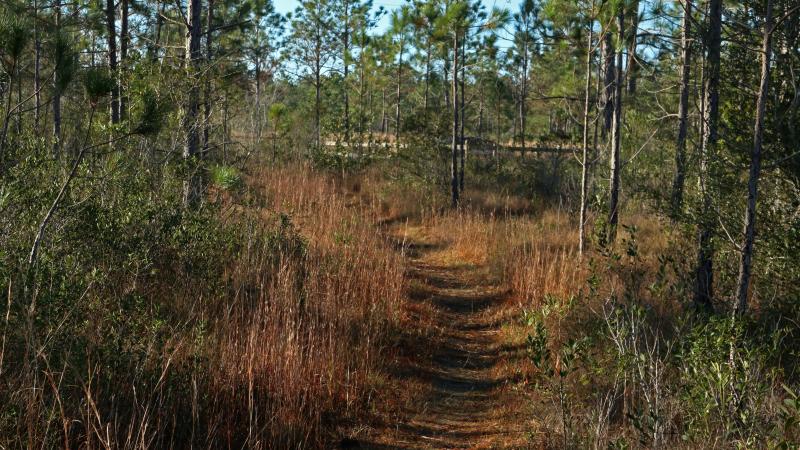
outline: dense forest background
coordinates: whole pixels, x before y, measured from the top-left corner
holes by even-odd
[[[398,223],[422,222],[476,264],[486,264],[510,293],[501,315],[506,339],[518,345],[519,403],[542,401],[549,415],[529,428],[536,448],[793,448],[798,445],[800,308],[800,8],[794,0],[526,0],[506,10],[467,0],[408,1],[394,8],[357,0],[302,0],[294,13],[279,15],[270,0],[4,0],[0,6],[0,302],[0,448],[151,448],[184,447],[331,448],[385,405],[387,355],[405,344],[407,276],[403,254],[388,236]]]

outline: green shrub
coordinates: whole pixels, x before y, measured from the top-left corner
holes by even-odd
[[[215,165],[210,168],[210,177],[212,184],[224,190],[235,191],[240,190],[243,186],[243,181],[240,172],[235,167],[222,165]]]

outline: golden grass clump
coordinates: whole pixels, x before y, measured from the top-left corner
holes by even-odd
[[[220,427],[228,434],[248,433],[247,443],[252,445],[254,439],[268,437],[272,446],[323,446],[327,425],[364,411],[370,395],[370,382],[378,365],[378,352],[389,324],[397,318],[403,281],[402,264],[373,226],[371,211],[345,197],[331,181],[302,168],[270,171],[263,170],[254,174],[250,184],[268,197],[268,208],[289,218],[306,244],[301,248],[285,248],[277,261],[270,242],[260,242],[249,249],[231,269],[235,292],[231,310],[218,324],[218,340],[213,353],[216,359],[213,392],[221,392],[221,412],[237,407],[247,407],[239,414],[226,414]]]

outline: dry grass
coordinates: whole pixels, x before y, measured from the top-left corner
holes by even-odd
[[[303,167],[270,170],[258,169],[250,176],[245,194],[217,196],[232,243],[218,242],[224,249],[207,249],[222,257],[213,279],[194,279],[181,275],[192,268],[171,267],[168,259],[160,260],[154,276],[141,279],[117,279],[118,287],[91,288],[81,300],[94,315],[76,318],[88,325],[76,329],[85,334],[72,336],[84,351],[70,354],[65,342],[50,341],[46,334],[39,355],[13,354],[0,379],[0,398],[9,402],[0,409],[0,445],[15,448],[259,448],[327,448],[368,411],[382,378],[380,353],[398,320],[404,270],[398,256],[373,225],[376,216],[371,206],[346,195],[328,178]],[[114,317],[122,290],[135,294],[146,307],[169,311],[167,322],[141,323],[142,317]],[[122,343],[111,343],[104,333],[121,328]],[[75,318],[69,310],[55,324],[73,326]],[[11,335],[13,349],[25,348],[22,334]]]
[[[276,265],[269,248],[251,248],[231,270],[234,276],[235,304],[250,305],[239,309],[219,322],[218,371],[213,392],[226,392],[222,405],[248,405],[246,417],[228,416],[223,428],[238,433],[262,434],[254,430],[270,430],[266,433],[272,446],[322,446],[325,428],[337,419],[362,413],[371,393],[370,381],[376,374],[379,347],[384,343],[385,332],[397,318],[403,281],[402,264],[372,226],[370,211],[344,197],[329,180],[303,169],[256,172],[249,184],[255,189],[263,190],[274,212],[290,217],[309,244],[304,257],[280,259]]]

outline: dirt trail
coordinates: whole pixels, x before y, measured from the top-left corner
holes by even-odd
[[[525,448],[524,423],[519,410],[520,398],[512,393],[514,382],[506,358],[514,356],[514,349],[505,348],[498,336],[501,324],[497,312],[506,298],[506,293],[498,281],[487,275],[485,268],[472,266],[451,258],[441,258],[442,253],[447,251],[447,243],[431,242],[424,237],[425,231],[408,233],[407,228],[397,237],[408,260],[409,298],[407,331],[409,344],[398,350],[403,354],[396,360],[395,389],[407,390],[411,397],[382,429],[376,429],[367,442],[360,442],[358,448],[385,449],[470,448]]]

